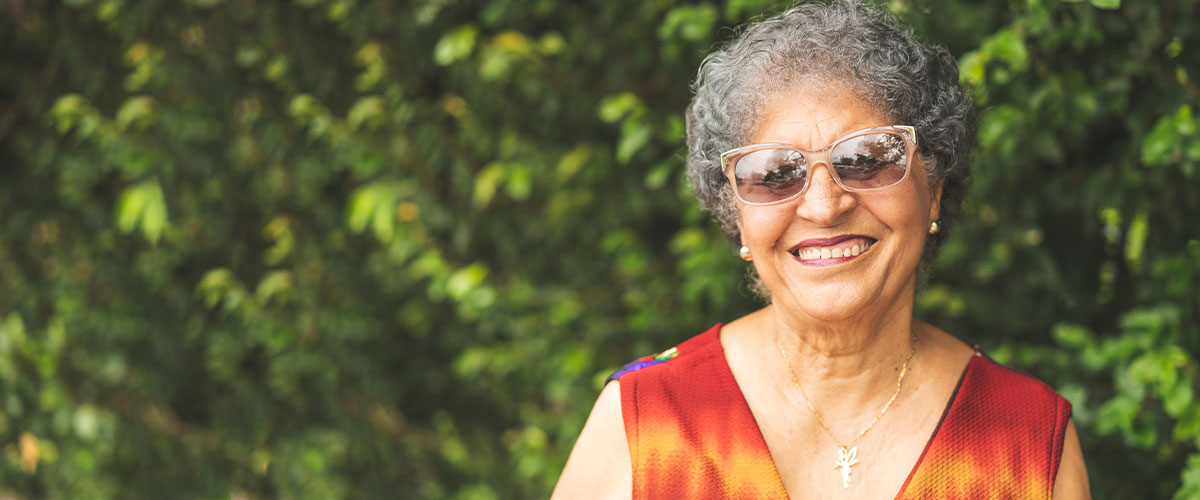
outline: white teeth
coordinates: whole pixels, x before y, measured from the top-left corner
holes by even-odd
[[[797,250],[794,255],[801,260],[827,259],[834,258],[848,258],[854,256],[858,256],[872,246],[873,242],[866,242],[845,248],[823,248],[819,249],[813,248]]]

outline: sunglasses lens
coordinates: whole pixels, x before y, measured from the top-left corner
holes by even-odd
[[[905,176],[908,166],[907,149],[904,138],[898,134],[885,132],[864,135],[851,138],[835,146],[831,152],[833,166],[842,184],[851,189],[876,189],[891,186],[901,181]]]
[[[790,197],[803,189],[807,175],[807,165],[805,159],[800,152],[784,149],[763,149],[746,154],[737,160],[734,172],[738,193],[744,201],[751,203],[769,203]]]

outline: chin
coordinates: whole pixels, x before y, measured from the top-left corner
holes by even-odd
[[[871,297],[866,297],[859,294],[847,291],[840,293],[804,293],[800,291],[789,290],[786,296],[786,301],[774,300],[775,305],[782,308],[787,315],[800,315],[824,322],[838,322],[850,319],[868,312],[870,308]],[[781,295],[772,294],[777,300]]]

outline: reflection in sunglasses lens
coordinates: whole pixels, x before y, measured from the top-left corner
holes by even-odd
[[[906,149],[903,137],[889,133],[879,133],[855,137],[838,144],[832,151],[832,162],[839,178],[843,184],[852,189],[870,189],[886,187],[898,182],[903,178],[907,164]]]
[[[807,176],[807,163],[801,152],[784,149],[766,149],[750,153],[738,160],[735,171],[739,192],[744,200],[753,203],[761,203],[774,201],[786,198],[802,190]]]

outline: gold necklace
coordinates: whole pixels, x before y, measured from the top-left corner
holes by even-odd
[[[848,488],[851,482],[851,466],[858,463],[856,442],[872,428],[888,410],[899,394],[902,382],[907,372],[908,365],[916,351],[916,338],[914,332],[911,337],[911,349],[901,368],[895,391],[872,422],[853,439],[846,444],[841,444],[833,432],[826,424],[820,413],[815,409],[799,381],[779,340],[778,336],[775,337],[775,342],[780,351],[782,357],[794,383],[800,391],[805,402],[810,410],[816,418],[818,423],[839,447],[838,458],[835,462],[835,466],[841,474],[844,488]]]

